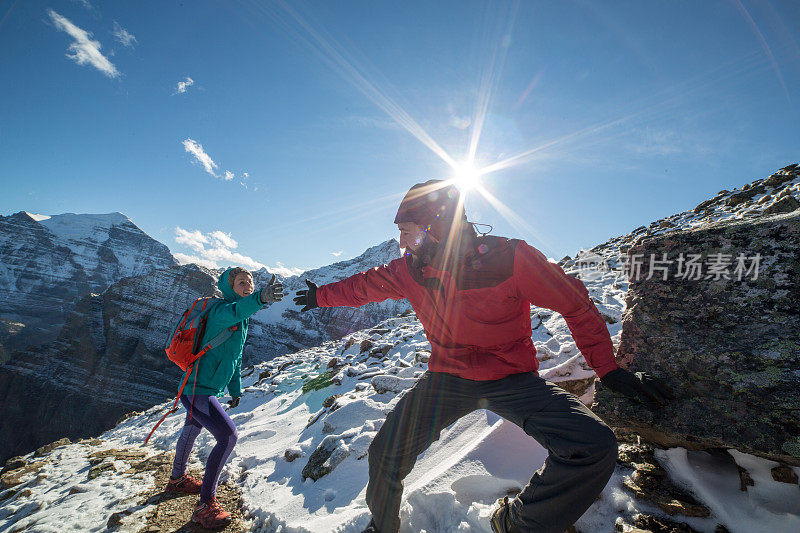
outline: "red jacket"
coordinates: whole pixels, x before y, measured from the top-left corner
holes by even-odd
[[[581,281],[568,275],[556,264],[548,262],[543,254],[523,241],[493,236],[477,237],[477,244],[455,265],[447,270],[438,270],[429,265],[419,268],[412,267],[412,257],[407,256],[340,281],[319,287],[316,294],[318,305],[322,307],[350,306],[355,307],[388,299],[408,299],[422,324],[433,351],[428,364],[431,371],[446,372],[471,380],[495,380],[517,373],[537,371],[538,362],[531,336],[530,304],[556,311],[564,317],[578,347],[588,363],[600,377],[617,367],[607,327]]]

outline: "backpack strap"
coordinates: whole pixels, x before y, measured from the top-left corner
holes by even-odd
[[[151,437],[155,431],[163,422],[167,416],[173,413],[177,410],[177,405],[182,392],[188,380],[188,378],[194,367],[194,362],[189,367],[186,372],[183,380],[180,386],[178,394],[171,409],[164,414],[156,424],[148,435],[143,444],[146,445]]]
[[[227,328],[221,332],[212,339],[209,342],[203,349],[202,353],[216,348],[229,339],[235,331],[239,329],[238,325],[237,325]]]
[[[209,342],[197,355],[195,361],[188,368],[181,384],[173,405],[171,409],[165,413],[153,428],[144,443],[146,445],[154,432],[163,422],[165,418],[177,410],[177,405],[190,375],[193,371],[197,360],[210,350],[219,346],[230,338],[235,331],[239,329],[238,325],[225,329],[213,338]],[[193,407],[193,398],[190,410],[190,419],[191,421]],[[196,385],[196,380],[197,376],[195,374],[195,382],[193,386],[192,395],[194,398],[194,388]]]

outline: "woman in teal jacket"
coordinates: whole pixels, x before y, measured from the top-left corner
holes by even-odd
[[[267,304],[281,300],[283,296],[283,286],[275,281],[274,275],[268,285],[259,291],[254,291],[253,277],[247,270],[238,267],[227,269],[220,277],[217,284],[224,297],[224,302],[216,304],[209,313],[202,346],[225,330],[235,328],[229,338],[200,358],[188,378],[185,393],[180,398],[187,411],[186,423],[178,440],[171,478],[166,488],[167,492],[199,493],[200,497],[191,519],[206,528],[226,526],[230,521],[230,514],[223,510],[216,500],[216,488],[222,469],[238,439],[238,434],[232,421],[220,404],[217,398],[223,395],[225,387],[233,398],[229,405],[236,408],[241,396],[241,364],[243,348],[246,340],[250,316]],[[202,482],[186,473],[189,456],[195,440],[204,427],[213,434],[217,441],[208,458]]]

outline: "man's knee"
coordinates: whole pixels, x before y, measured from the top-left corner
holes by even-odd
[[[380,442],[377,434],[373,439],[368,449],[368,463],[371,471],[378,466],[381,455],[381,445],[378,443]]]
[[[416,455],[399,446],[394,435],[391,435],[387,432],[383,433],[379,432],[373,440],[368,450],[368,457],[369,473],[371,478],[377,476],[389,479],[393,481],[402,481],[411,470],[416,460]]]
[[[590,418],[572,433],[571,437],[566,435],[566,440],[562,441],[563,445],[549,451],[564,461],[577,464],[587,464],[601,465],[605,468],[609,468],[613,470],[613,466],[616,462],[618,450],[617,441],[612,429],[598,419]]]
[[[599,421],[593,433],[594,442],[592,447],[593,453],[598,463],[602,464],[608,470],[613,471],[618,455],[618,443],[616,438],[612,429],[604,423]]]

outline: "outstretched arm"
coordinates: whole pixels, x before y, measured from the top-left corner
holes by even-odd
[[[260,298],[260,291],[256,291],[248,296],[240,299],[234,302],[223,302],[216,305],[211,311],[214,322],[222,328],[230,327],[243,321],[262,308],[263,304]]]
[[[317,293],[317,302],[320,307],[332,307],[341,306],[358,307],[371,302],[378,302],[390,299],[399,300],[407,297],[400,282],[398,269],[404,267],[404,259],[392,261],[389,265],[382,265],[354,275],[343,280],[320,287]]]
[[[234,302],[225,302],[217,304],[213,310],[215,323],[217,323],[223,328],[230,327],[242,321],[261,309],[264,304],[281,301],[283,294],[283,287],[282,283],[276,281],[276,276],[273,274],[271,279],[267,285],[249,295]]]
[[[514,265],[514,277],[519,295],[536,306],[547,308],[557,312],[563,316],[578,347],[587,362],[600,377],[618,368],[614,358],[613,344],[605,322],[591,299],[585,286],[580,280],[566,274],[558,264],[548,262],[542,252],[521,241],[516,247]]]
[[[294,299],[297,304],[305,306],[303,310],[315,307],[336,307],[340,306],[357,307],[373,302],[378,302],[388,299],[400,300],[406,297],[400,277],[400,269],[405,268],[404,259],[392,261],[389,265],[382,265],[354,275],[343,280],[319,287],[308,281],[309,289],[298,293],[302,297]]]

